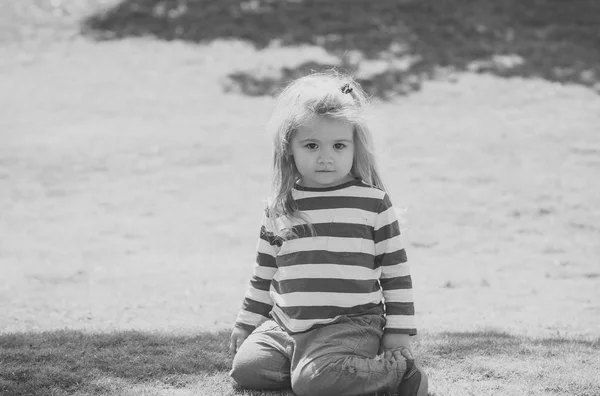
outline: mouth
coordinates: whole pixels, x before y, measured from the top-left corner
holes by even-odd
[[[329,173],[334,172],[336,171],[330,170],[318,170],[315,172],[320,173]]]

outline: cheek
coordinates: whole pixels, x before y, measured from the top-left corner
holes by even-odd
[[[304,164],[306,164],[309,159],[308,159],[306,154],[299,151],[294,153],[292,158],[291,159],[295,164],[297,168],[302,168]]]
[[[306,155],[301,158],[300,157],[301,166],[303,166],[305,168],[311,168],[317,165],[317,160],[311,156],[306,156]]]
[[[354,151],[350,151],[345,157],[348,162],[352,163],[354,161],[355,155]]]

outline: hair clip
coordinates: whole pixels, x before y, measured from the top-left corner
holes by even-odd
[[[347,94],[351,93],[353,90],[353,89],[348,82],[340,88],[342,92],[342,93]]]

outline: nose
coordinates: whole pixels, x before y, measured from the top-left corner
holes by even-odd
[[[333,152],[331,147],[325,146],[326,147],[321,147],[319,151],[317,161],[319,165],[326,165],[324,164],[332,165],[334,161],[333,162],[334,155],[333,157]]]

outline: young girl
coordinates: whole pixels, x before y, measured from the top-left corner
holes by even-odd
[[[235,354],[231,375],[240,386],[255,389],[291,388],[296,395],[358,395],[380,393],[417,396],[427,395],[427,377],[413,359],[410,337],[416,334],[411,278],[395,212],[376,169],[370,132],[363,118],[367,98],[360,86],[349,78],[333,73],[310,75],[296,80],[282,92],[270,123],[274,137],[274,167],[272,196],[266,208],[261,228],[254,274],[231,335],[230,350]]]

